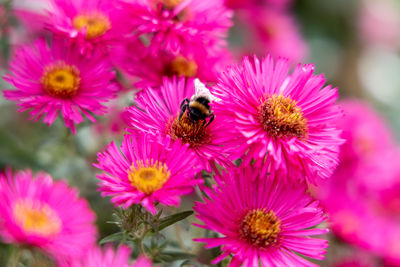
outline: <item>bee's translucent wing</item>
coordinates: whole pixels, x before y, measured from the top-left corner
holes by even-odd
[[[195,79],[194,83],[195,87],[195,94],[192,98],[196,96],[199,97],[199,96],[207,98],[211,102],[216,101],[220,101],[220,99],[212,95],[208,88],[198,79]]]

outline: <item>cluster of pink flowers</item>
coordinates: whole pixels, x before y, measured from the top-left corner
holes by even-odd
[[[100,171],[97,175],[102,196],[110,196],[113,204],[124,209],[140,205],[152,215],[156,215],[163,206],[179,206],[182,196],[192,193],[197,186],[205,195],[202,202],[196,202],[193,208],[199,221],[196,226],[214,231],[218,237],[194,239],[207,244],[206,248],[220,247],[221,253],[212,263],[217,263],[231,256],[230,266],[315,266],[303,256],[322,261],[328,244],[326,240],[312,237],[329,232],[325,225],[319,225],[327,219],[319,202],[313,199],[308,192],[308,185],[317,186],[330,178],[339,162],[339,148],[343,141],[337,121],[343,113],[335,103],[338,97],[337,89],[325,85],[325,77],[314,74],[314,66],[298,64],[291,72],[291,67],[304,53],[304,45],[291,18],[285,14],[289,1],[265,1],[260,10],[257,3],[249,4],[243,17],[251,26],[263,52],[268,51],[273,55],[246,57],[238,64],[234,63],[227,46],[227,34],[232,22],[233,13],[226,5],[234,7],[236,1],[172,0],[71,0],[51,0],[51,6],[44,16],[44,27],[47,37],[21,47],[17,52],[4,79],[17,88],[3,91],[6,98],[17,103],[21,111],[30,111],[30,118],[52,125],[60,114],[66,126],[76,133],[85,117],[94,123],[97,116],[106,114],[106,104],[116,97],[121,89],[117,73],[126,76],[136,88],[132,106],[126,107],[122,117],[127,126],[121,145],[112,142],[103,152],[98,153],[97,162],[93,164]],[[13,177],[10,172],[0,180],[0,236],[4,242],[30,245],[38,248],[64,266],[150,266],[149,259],[141,258],[133,265],[129,263],[130,250],[122,245],[116,252],[109,246],[103,250],[96,246],[96,231],[93,214],[85,201],[64,183],[41,173],[35,179],[30,172],[22,172]],[[207,186],[200,174],[205,171],[214,175],[213,186]],[[276,59],[278,54],[289,58]]]
[[[305,58],[308,53],[308,48],[306,43],[302,36],[297,20],[290,10],[294,1],[290,0],[265,0],[261,1],[253,0],[246,1],[236,0],[225,0],[225,4],[229,7],[234,8],[236,17],[238,24],[246,30],[242,32],[246,41],[243,45],[235,46],[235,54],[241,56],[250,52],[260,55],[264,55],[267,50],[274,58],[283,57],[288,58],[290,62],[295,64]]]
[[[325,207],[331,218],[332,228],[335,234],[343,240],[367,251],[371,254],[383,258],[391,266],[400,264],[400,253],[399,246],[400,235],[399,218],[400,207],[399,203],[400,189],[400,167],[398,163],[400,156],[400,150],[385,120],[379,115],[366,103],[354,100],[347,100],[340,103],[344,110],[345,116],[336,123],[343,131],[342,136],[347,142],[341,147],[340,154],[341,164],[332,177],[315,190],[316,195]]]

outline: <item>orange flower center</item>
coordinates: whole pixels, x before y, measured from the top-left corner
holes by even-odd
[[[182,2],[184,0],[158,0],[167,8],[172,9],[174,8]]]
[[[45,68],[41,81],[44,88],[47,93],[53,96],[63,98],[68,98],[74,96],[77,92],[79,88],[80,82],[80,72],[75,66],[69,65],[61,61],[54,64],[52,64],[46,67]]]
[[[195,77],[197,73],[198,66],[194,60],[190,60],[180,55],[180,56],[176,57],[169,65],[167,65],[164,71],[165,75],[170,77],[174,76],[183,77]]]
[[[174,140],[180,139],[180,141],[184,144],[188,143],[191,148],[194,148],[210,142],[210,135],[206,127],[204,127],[204,122],[200,120],[198,121],[194,121],[187,117],[187,114],[184,114],[179,122],[177,117],[170,120],[170,124],[166,126],[168,130],[167,133]]]
[[[77,15],[73,20],[73,25],[75,29],[80,31],[85,29],[86,31],[86,38],[88,39],[92,39],[100,36],[104,34],[110,29],[111,29],[111,24],[109,18],[104,14],[100,12],[96,11],[97,12],[93,12],[81,14]]]
[[[274,137],[296,137],[300,139],[305,139],[308,133],[307,122],[303,115],[302,111],[297,105],[296,101],[282,95],[274,95],[267,98],[258,108],[259,120],[263,127],[266,132],[270,135]]]
[[[170,177],[170,172],[165,164],[160,163],[157,159],[155,162],[152,158],[149,162],[147,159],[145,163],[141,160],[136,162],[136,168],[133,163],[128,173],[128,177],[131,184],[134,187],[138,190],[148,195],[162,188],[165,183],[167,182]]]
[[[15,204],[13,208],[13,212],[14,218],[16,222],[25,232],[45,237],[53,236],[59,233],[61,229],[62,224],[60,219],[55,211],[45,203],[37,202],[30,200],[20,200]]]
[[[273,211],[266,212],[265,209],[257,209],[255,210],[250,210],[244,218],[241,225],[240,232],[241,236],[251,244],[260,247],[269,247],[277,242],[278,235],[281,231],[280,227],[281,223]]]

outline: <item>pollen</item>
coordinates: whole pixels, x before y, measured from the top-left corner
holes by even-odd
[[[242,222],[240,229],[240,233],[242,237],[248,242],[253,245],[259,247],[269,247],[277,243],[278,237],[281,230],[280,226],[281,224],[280,220],[278,219],[273,211],[266,212],[266,209],[254,209],[256,210],[251,210],[247,213]]]
[[[73,25],[76,30],[80,31],[85,30],[86,32],[86,39],[92,39],[100,36],[104,34],[110,29],[111,29],[111,24],[109,19],[107,16],[100,12],[96,11],[97,12],[93,12],[81,14],[77,15],[73,20]]]
[[[304,139],[307,138],[308,131],[307,124],[307,120],[305,119],[301,110],[297,105],[296,101],[282,95],[274,95],[269,97],[259,106],[258,110],[259,120],[263,127],[266,132],[270,135],[274,137],[296,137],[300,139]]]
[[[170,172],[165,164],[163,164],[156,160],[151,159],[144,162],[141,160],[132,165],[128,173],[128,177],[131,185],[141,192],[142,192],[148,195],[162,188],[165,183],[167,182],[170,177]]]
[[[60,219],[55,211],[45,203],[42,203],[38,201],[26,200],[20,200],[14,205],[13,210],[13,215],[16,223],[21,227],[24,232],[44,237],[48,237],[56,235],[60,232],[62,224]]]
[[[210,139],[210,135],[206,127],[204,127],[204,122],[200,120],[198,121],[194,121],[189,118],[184,114],[179,122],[179,116],[171,120],[170,124],[171,125],[167,126],[168,132],[167,132],[173,140],[181,139],[179,140],[184,144],[188,143],[191,148],[194,148],[202,145],[206,143],[209,143]]]
[[[165,75],[170,77],[174,76],[183,77],[195,77],[197,73],[198,66],[194,60],[188,59],[180,55],[175,58],[171,63],[166,66],[165,71]]]
[[[164,5],[166,7],[170,9],[174,8],[180,4],[183,0],[161,0],[161,1]]]
[[[43,74],[41,79],[41,83],[45,91],[49,94],[55,97],[64,98],[68,98],[74,96],[77,92],[79,88],[80,82],[80,73],[78,69],[74,66],[68,65],[64,62],[57,62],[46,67]]]

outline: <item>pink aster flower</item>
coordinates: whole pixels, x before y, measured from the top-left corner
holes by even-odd
[[[160,87],[164,77],[173,77],[198,78],[204,82],[216,82],[218,73],[228,65],[232,60],[230,53],[227,49],[210,49],[198,44],[193,45],[181,53],[174,53],[166,50],[161,47],[154,53],[139,40],[135,39],[120,46],[115,48],[113,52],[115,63],[121,67],[121,69],[133,76],[139,78],[139,82],[135,83],[136,87],[140,88],[153,87]],[[142,51],[139,53],[136,51]]]
[[[78,53],[76,46],[67,46],[62,40],[54,40],[51,49],[44,40],[39,40],[32,46],[25,46],[17,52],[15,58],[10,67],[11,72],[3,78],[15,86],[16,90],[4,90],[4,96],[8,99],[17,102],[20,112],[30,110],[31,119],[38,120],[43,117],[46,124],[51,125],[60,113],[64,120],[67,128],[71,128],[72,132],[76,132],[75,125],[83,122],[82,113],[93,123],[97,120],[90,114],[103,115],[107,108],[102,104],[114,98],[118,87],[110,81],[115,77],[110,65],[102,53],[94,53],[90,60]]]
[[[264,172],[281,171],[281,177],[303,178],[312,183],[316,183],[320,178],[329,178],[338,163],[338,149],[342,141],[339,137],[340,131],[333,126],[333,121],[341,115],[340,109],[334,103],[338,96],[337,91],[329,86],[323,87],[325,80],[322,75],[313,76],[314,65],[298,65],[291,75],[287,74],[289,67],[287,60],[279,59],[275,64],[270,56],[261,61],[255,57],[253,64],[248,58],[244,58],[242,65],[229,68],[221,75],[220,80],[212,92],[222,100],[214,104],[215,116],[228,123],[222,124],[226,143],[235,148],[234,159],[244,158],[244,164],[249,164],[254,158],[262,167]]]
[[[171,144],[171,140],[167,138],[159,140],[149,134],[138,134],[134,136],[126,135],[119,150],[113,141],[103,153],[98,153],[98,163],[93,165],[105,172],[96,176],[100,179],[100,190],[103,196],[112,196],[111,200],[115,205],[127,208],[134,204],[140,204],[153,214],[157,212],[154,205],[156,202],[168,206],[178,206],[181,195],[187,194],[193,192],[193,186],[199,183],[194,177],[199,169],[197,164],[196,166],[195,156],[188,150],[188,146],[183,146],[178,142]]]
[[[70,1],[58,0],[52,0],[53,4],[49,14],[47,28],[56,34],[73,39],[79,43],[81,53],[91,52],[94,48],[101,47],[106,49],[109,45],[120,41],[129,30],[124,20],[124,12],[119,4],[121,0],[74,0]]]
[[[252,7],[254,8],[244,10],[237,14],[238,16],[245,26],[250,34],[251,41],[245,43],[245,51],[251,51],[259,55],[264,55],[266,52],[276,58],[283,57],[288,59],[292,63],[296,63],[302,60],[306,57],[308,48],[306,43],[301,34],[298,24],[295,20],[294,16],[286,11],[279,10],[279,9],[263,7]]]
[[[84,258],[76,261],[67,267],[152,267],[152,262],[144,256],[140,256],[137,261],[133,264],[129,263],[130,259],[131,250],[129,247],[121,245],[116,251],[110,246],[107,247],[103,250],[99,247],[94,248],[88,252],[86,256],[82,257]]]
[[[40,249],[46,254],[53,258],[58,260],[65,259],[71,256],[78,257],[82,255],[86,249],[91,248],[95,243],[97,235],[95,224],[95,216],[85,199],[79,198],[77,190],[69,188],[67,184],[63,181],[53,181],[51,177],[44,173],[38,173],[34,178],[30,170],[18,172],[13,176],[10,170],[0,176],[0,235],[4,242],[36,247]]]
[[[198,219],[205,224],[196,226],[217,232],[220,237],[214,238],[200,238],[194,240],[207,243],[206,248],[212,248],[221,246],[222,254],[212,261],[214,265],[231,254],[232,260],[229,266],[242,266],[246,267],[259,266],[260,261],[263,266],[317,266],[299,256],[298,254],[320,260],[324,258],[325,249],[328,245],[326,240],[308,237],[327,233],[328,229],[310,228],[324,221],[325,217],[317,201],[313,200],[306,192],[306,183],[296,184],[284,184],[274,177],[263,176],[258,169],[250,167],[232,169],[223,175],[222,180],[217,180],[218,186],[211,190],[204,191],[210,198],[204,198],[204,203],[197,202],[194,207]]]
[[[130,128],[126,129],[133,133],[138,131],[149,132],[154,132],[164,136],[168,136],[173,140],[179,140],[184,144],[189,144],[189,149],[195,152],[198,160],[203,168],[210,170],[214,165],[211,163],[214,161],[220,165],[225,166],[230,166],[230,162],[227,158],[230,147],[224,147],[224,139],[225,133],[219,129],[224,122],[217,115],[211,123],[209,119],[206,124],[202,120],[196,121],[191,120],[186,113],[179,119],[180,115],[182,111],[181,106],[182,102],[186,99],[190,100],[199,88],[203,86],[198,80],[194,82],[193,79],[185,80],[184,78],[178,79],[173,78],[172,80],[164,79],[163,84],[159,90],[149,88],[140,93],[136,101],[136,105],[128,108],[124,114],[125,120]],[[210,122],[207,126],[205,125]]]
[[[150,46],[158,50],[160,46],[169,51],[179,52],[188,48],[192,44],[200,43],[205,46],[212,47],[226,44],[225,38],[229,28],[232,24],[231,20],[232,12],[225,8],[223,0],[204,1],[202,0],[137,0],[139,1],[127,2],[125,8],[126,14],[130,19],[130,24],[138,36],[144,36],[150,38]]]

